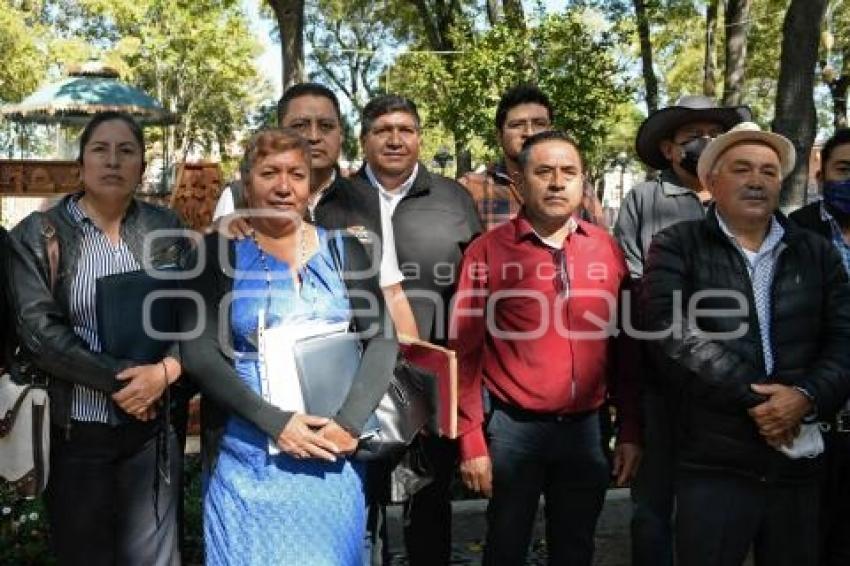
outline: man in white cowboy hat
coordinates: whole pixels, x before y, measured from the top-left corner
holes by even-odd
[[[642,124],[636,137],[636,151],[641,160],[651,168],[661,170],[658,178],[639,184],[627,195],[622,204],[614,232],[624,252],[632,279],[637,284],[642,277],[646,255],[655,233],[679,221],[703,219],[710,195],[698,178],[696,168],[700,154],[710,140],[739,122],[752,119],[748,107],[719,107],[715,101],[705,96],[683,96],[673,105],[651,114]],[[635,566],[673,566],[672,518],[674,505],[673,432],[670,411],[677,404],[675,394],[661,386],[657,369],[644,365],[646,369],[643,376],[644,392],[642,396],[645,450],[641,467],[632,484],[633,511],[631,528],[632,562]]]
[[[704,219],[680,223],[658,233],[650,248],[640,291],[644,330],[657,333],[657,339],[647,341],[648,349],[671,387],[681,392],[677,415],[676,550],[679,566],[741,566],[752,547],[756,566],[816,566],[818,562],[818,474],[823,446],[816,420],[831,419],[850,391],[850,286],[839,253],[818,234],[795,227],[777,210],[782,181],[795,166],[795,150],[788,138],[761,130],[754,123],[742,123],[710,143],[700,157],[696,173],[714,200]]]

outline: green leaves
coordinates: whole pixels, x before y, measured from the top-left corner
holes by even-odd
[[[628,83],[623,65],[616,60],[614,37],[599,24],[598,11],[573,9],[562,14],[547,16],[535,26],[519,29],[502,23],[486,31],[469,34],[454,30],[452,38],[460,53],[450,58],[435,54],[419,53],[401,56],[388,72],[391,88],[413,98],[425,111],[430,120],[444,125],[462,145],[481,138],[492,155],[498,154],[494,122],[496,106],[502,93],[510,87],[523,82],[537,83],[550,97],[555,108],[555,126],[576,137],[589,165],[601,164],[604,144],[613,126],[617,108],[628,100],[633,88]]]
[[[174,140],[184,153],[192,145],[208,149],[231,142],[235,133],[247,124],[250,111],[270,92],[253,63],[260,47],[237,0],[49,0],[37,10],[27,11],[12,7],[7,0],[0,1],[0,101],[16,101],[32,92],[49,78],[55,78],[69,65],[94,57],[102,60],[119,71],[122,79],[146,91],[182,119]],[[152,131],[151,139],[156,140],[160,132]]]
[[[47,71],[48,58],[45,40],[47,33],[43,26],[34,23],[26,10],[16,8],[9,1],[0,1],[0,102],[17,102],[37,88]]]

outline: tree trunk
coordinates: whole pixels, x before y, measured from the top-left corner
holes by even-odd
[[[785,208],[804,205],[808,183],[808,160],[816,133],[817,121],[814,99],[815,70],[818,53],[820,29],[828,0],[792,0],[786,13],[783,28],[780,67],[773,130],[789,138],[795,146],[797,153],[797,161],[793,172],[784,182],[779,203]]]
[[[850,44],[843,50],[842,57],[842,68],[840,76],[828,84],[833,103],[833,124],[835,129],[844,128],[848,127],[847,109],[848,111],[848,87],[850,87]]]
[[[471,152],[463,142],[456,142],[455,146],[456,162],[456,171],[455,178],[459,178],[466,173],[472,170],[472,157]]]
[[[425,30],[430,48],[436,51],[452,51],[454,47],[450,37],[449,32],[455,20],[456,15],[460,10],[457,0],[434,0],[433,4],[427,0],[413,0]]]
[[[487,0],[486,3],[488,22],[491,27],[496,25],[500,22],[501,18],[501,10],[499,0]]]
[[[515,28],[522,29],[525,27],[525,19],[524,12],[521,0],[502,0],[505,21],[511,26]]]
[[[647,0],[633,0],[635,9],[640,46],[640,50],[642,63],[642,70],[646,91],[646,101],[648,112],[653,114],[658,108],[658,81],[653,67],[652,56],[652,46],[650,32],[649,18],[647,14]]]
[[[715,73],[716,69],[717,31],[717,27],[719,7],[719,0],[709,0],[706,10],[706,23],[705,46],[703,94],[714,99],[717,95]]]
[[[749,28],[749,13],[752,0],[727,0],[725,16],[726,33],[724,87],[723,104],[727,106],[742,105],[744,80],[747,54],[747,32]]]
[[[305,0],[267,0],[275,14],[280,34],[283,68],[282,81],[284,90],[293,85],[304,80],[304,28]]]
[[[832,97],[833,105],[833,125],[835,129],[846,128],[848,124],[847,116],[848,102],[847,98],[848,92],[848,86],[850,86],[850,76],[846,75],[842,75],[829,84],[829,89]]]

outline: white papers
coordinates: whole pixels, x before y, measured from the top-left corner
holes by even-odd
[[[261,385],[261,392],[265,400],[285,411],[305,413],[303,397],[295,363],[294,346],[297,341],[314,336],[348,331],[349,321],[333,322],[318,320],[307,320],[280,324],[272,328],[265,328],[265,313],[261,310],[258,316],[258,361]],[[280,454],[275,439],[269,439],[269,454],[274,455]]]

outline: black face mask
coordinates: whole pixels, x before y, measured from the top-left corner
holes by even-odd
[[[712,139],[705,137],[700,137],[681,145],[682,151],[682,158],[679,164],[684,170],[697,177],[697,167],[700,156]]]

